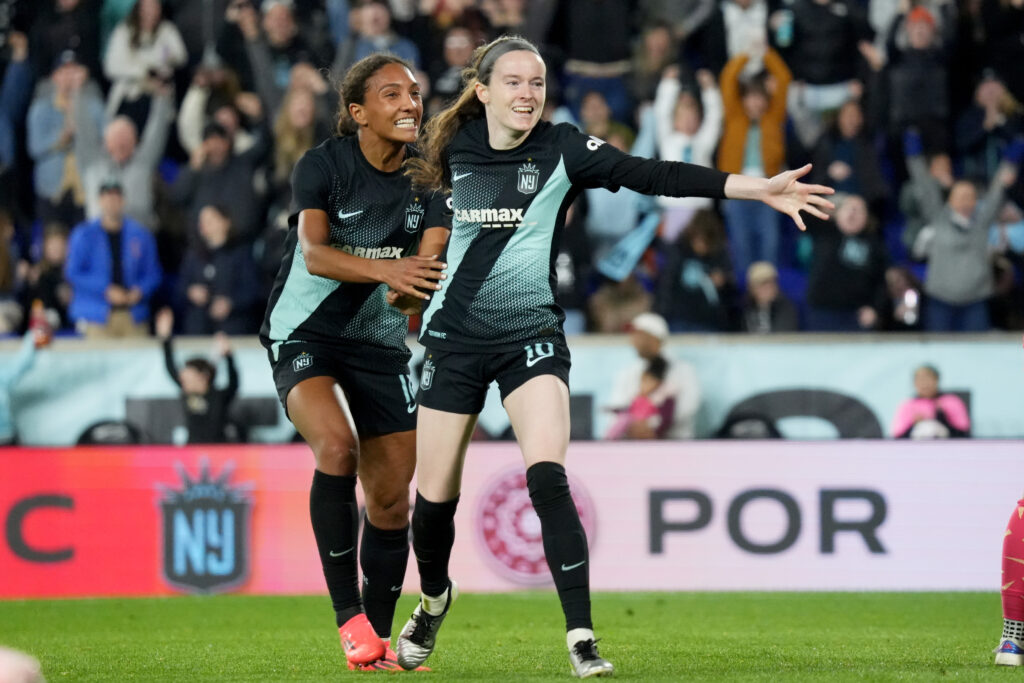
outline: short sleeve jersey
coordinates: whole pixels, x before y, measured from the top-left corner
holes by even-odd
[[[556,261],[567,210],[582,188],[603,187],[615,190],[622,186],[651,195],[723,197],[726,173],[678,162],[662,162],[630,156],[594,137],[583,134],[570,124],[539,123],[523,143],[508,151],[490,148],[486,121],[480,118],[461,127],[447,150],[446,169],[452,190],[452,231],[447,248],[448,277],[425,309],[420,340],[427,348],[473,352],[515,350],[522,342],[562,337],[563,312],[556,302]]]
[[[402,371],[411,355],[405,341],[408,330],[408,318],[386,303],[387,284],[342,282],[310,274],[297,235],[298,216],[302,210],[317,209],[328,213],[330,246],[358,257],[392,259],[411,255],[424,227],[450,227],[450,216],[443,199],[432,200],[430,196],[413,190],[403,171],[384,173],[375,168],[363,157],[356,135],[329,139],[301,157],[292,174],[293,201],[283,259],[273,286],[260,335],[262,342],[276,359],[279,347],[295,340],[334,345],[350,357],[367,360],[380,372]]]

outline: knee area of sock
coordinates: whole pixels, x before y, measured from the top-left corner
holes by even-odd
[[[409,505],[407,500],[396,500],[390,503],[383,501],[366,502],[366,515],[372,522],[372,526],[378,530],[377,536],[396,534],[408,529],[409,521]]]
[[[425,520],[441,518],[453,518],[458,506],[459,496],[447,501],[435,502],[424,498],[421,493],[417,490],[413,514],[414,521],[417,518]]]
[[[527,471],[527,485],[530,497],[534,507],[538,509],[560,504],[571,500],[569,485],[564,467],[558,463],[548,462],[542,462],[532,465]]]
[[[392,510],[384,511],[378,510],[373,514],[373,518],[377,524],[379,528],[388,532],[388,534],[396,534],[404,529],[407,535],[409,521],[408,508],[404,510]]]
[[[337,501],[354,502],[355,498],[356,477],[352,475],[330,475],[316,468],[314,474],[311,500],[328,500],[332,499]]]

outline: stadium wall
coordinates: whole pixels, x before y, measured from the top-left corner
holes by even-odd
[[[978,336],[859,335],[770,337],[686,335],[670,339],[667,355],[693,363],[701,385],[702,403],[697,432],[699,436],[711,436],[734,410],[752,406],[776,411],[778,427],[788,438],[827,439],[842,435],[869,437],[886,433],[898,404],[912,393],[912,369],[925,362],[940,369],[943,388],[959,392],[967,401],[972,415],[974,436],[995,439],[1024,437],[1024,381],[1019,337],[1015,334],[991,334]],[[164,368],[161,349],[155,340],[94,343],[78,340],[58,340],[52,348],[38,354],[34,367],[18,383],[12,397],[17,431],[23,445],[72,446],[90,425],[105,420],[132,421],[156,443],[184,443],[176,390]],[[617,370],[633,362],[635,355],[623,336],[589,336],[570,338],[573,360],[571,379],[575,439],[599,438],[607,429],[612,415],[605,410]],[[240,395],[251,441],[268,443],[289,441],[294,433],[278,403],[266,355],[255,339],[234,339],[241,382]],[[490,435],[501,435],[509,426],[494,386],[479,422]],[[178,359],[210,350],[209,339],[184,339],[178,342]],[[17,347],[16,339],[0,343],[0,364],[10,362]],[[416,346],[413,366],[423,354]]]
[[[1024,443],[1005,441],[893,442],[847,440],[836,442],[780,442],[574,443],[569,450],[569,471],[575,499],[591,541],[590,569],[594,590],[690,591],[697,590],[999,590],[1002,530],[1024,483],[1006,474],[1019,470]],[[0,598],[142,595],[225,592],[260,594],[324,593],[323,582],[308,521],[308,492],[313,459],[304,446],[102,447],[58,449],[0,448],[0,519],[4,533],[0,549]],[[509,591],[549,586],[537,519],[531,509],[519,452],[511,443],[475,443],[469,448],[451,572],[467,591]],[[404,590],[416,591],[415,563],[411,563]]]

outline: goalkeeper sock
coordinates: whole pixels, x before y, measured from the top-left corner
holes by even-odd
[[[1024,643],[1024,621],[1017,621],[1004,618],[1003,632],[1001,638],[1004,639],[1013,639],[1017,644]]]

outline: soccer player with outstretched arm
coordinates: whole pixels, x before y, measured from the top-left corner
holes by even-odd
[[[545,552],[565,617],[569,658],[574,674],[580,677],[611,675],[614,666],[598,654],[591,617],[588,545],[569,488],[564,466],[569,439],[569,354],[562,326],[564,314],[555,301],[555,259],[568,207],[584,187],[625,187],[647,194],[759,200],[789,215],[802,227],[800,210],[824,218],[829,188],[798,182],[810,166],[767,179],[733,175],[686,163],[654,161],[630,156],[570,126],[539,121],[545,98],[546,68],[535,46],[520,38],[502,37],[478,49],[463,76],[466,86],[457,100],[428,123],[421,144],[422,156],[407,162],[415,185],[450,191],[454,214],[447,249],[448,277],[426,307],[420,340],[427,349],[420,386],[417,432],[417,494],[413,517],[413,546],[421,576],[422,599],[399,637],[398,662],[407,669],[422,664],[434,648],[438,630],[458,592],[447,574],[463,463],[470,435],[490,383],[496,381],[524,458],[529,494],[540,521]]]

